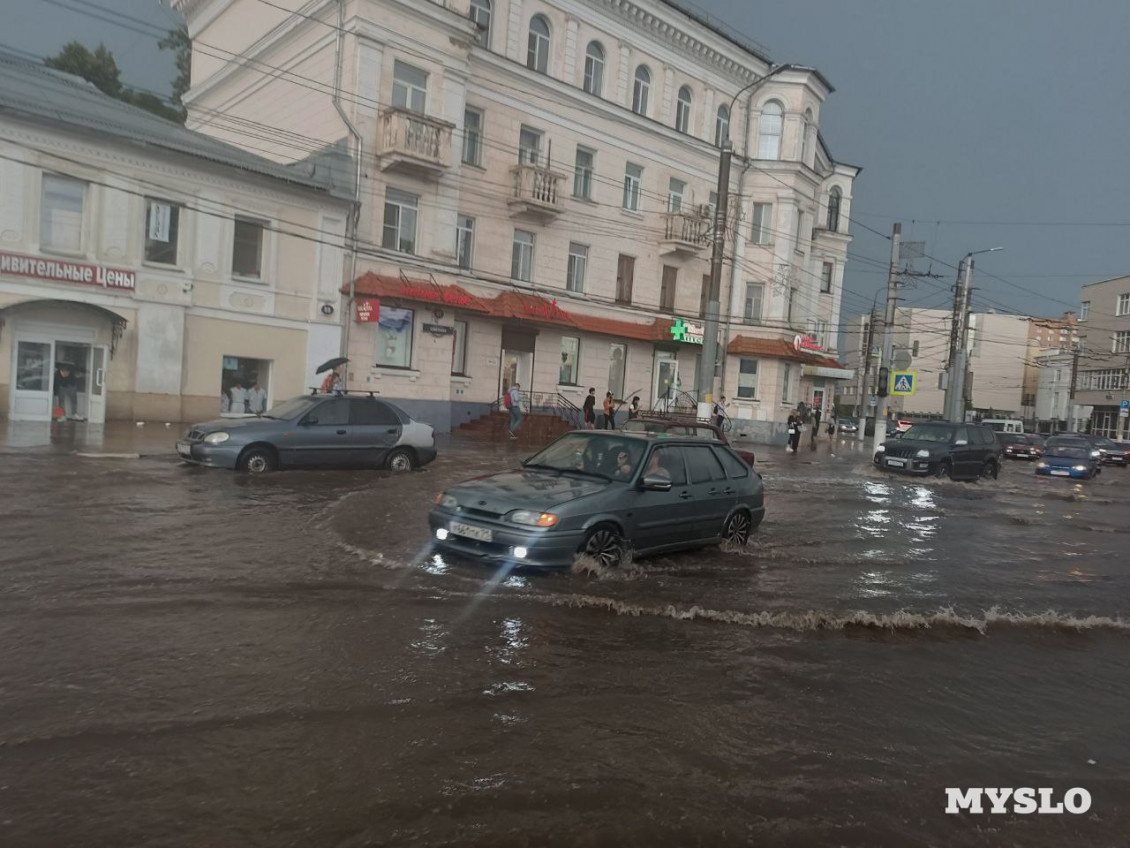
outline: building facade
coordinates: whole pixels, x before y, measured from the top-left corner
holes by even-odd
[[[762,51],[661,0],[354,0],[317,4],[289,0],[265,6],[256,0],[175,0],[193,40],[192,88],[186,98],[190,127],[287,162],[325,145],[347,142],[361,164],[355,253],[347,261],[349,386],[377,391],[444,430],[482,412],[511,386],[580,404],[589,387],[655,408],[710,393],[698,383],[721,141],[732,138],[734,151],[720,301],[723,331],[716,387],[752,435],[772,436],[800,400],[830,405],[835,381],[847,375],[837,359],[839,316],[855,167],[834,161],[819,130],[821,109],[833,88],[816,69],[772,67]]]
[[[1038,379],[1033,411],[1034,420],[1032,425],[1036,432],[1055,433],[1066,431],[1072,425],[1071,382],[1074,355],[1072,351],[1045,349],[1038,356],[1036,360]]]
[[[316,363],[339,352],[341,332],[338,291],[341,286],[344,227],[351,203],[333,196],[327,183],[304,169],[287,168],[174,125],[108,97],[85,81],[20,60],[0,55],[0,371],[0,416],[16,421],[49,421],[61,414],[97,424],[109,419],[185,421],[251,413],[306,390]]]
[[[1026,421],[1046,420],[1040,418],[1038,407],[1046,412],[1049,408],[1046,402],[1041,406],[1037,401],[1037,394],[1040,386],[1046,383],[1046,375],[1041,375],[1041,367],[1038,360],[1053,352],[1073,350],[1079,342],[1077,319],[1075,311],[1067,311],[1058,319],[1031,318],[1029,323],[1028,349],[1024,377],[1024,387],[1022,395],[1022,418]]]
[[[1130,398],[1130,275],[1083,286],[1078,317],[1082,346],[1076,378],[1076,404],[1091,408],[1084,424],[1092,432],[1114,438],[1127,438],[1130,419],[1121,415],[1121,408]]]

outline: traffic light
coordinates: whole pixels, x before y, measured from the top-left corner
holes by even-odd
[[[879,397],[887,397],[889,393],[889,384],[890,380],[888,367],[880,367],[878,373],[878,384],[876,388],[876,395]]]

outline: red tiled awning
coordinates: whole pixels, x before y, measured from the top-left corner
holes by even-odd
[[[846,367],[834,358],[807,351],[797,351],[794,345],[783,339],[771,339],[743,336],[739,335],[729,342],[727,351],[730,355],[753,356],[786,359],[818,367],[841,369]]]
[[[354,292],[356,296],[372,296],[389,299],[421,302],[452,307],[486,314],[492,312],[487,303],[457,285],[443,285],[430,280],[413,280],[406,277],[396,277],[368,272],[355,280]],[[348,286],[343,286],[343,293],[348,293]]]

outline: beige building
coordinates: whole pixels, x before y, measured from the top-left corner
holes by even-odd
[[[1130,399],[1130,275],[1082,286],[1078,320],[1083,349],[1079,361],[1075,386],[1075,402],[1085,413],[1091,407],[1084,426],[1092,432],[1115,438],[1128,438],[1130,419],[1119,414]]]
[[[1054,404],[1046,398],[1039,403],[1036,396],[1042,387],[1044,394],[1049,397],[1050,378],[1045,374],[1041,374],[1041,365],[1037,361],[1053,352],[1073,350],[1079,341],[1077,320],[1075,311],[1067,311],[1058,319],[1034,318],[1029,319],[1029,331],[1022,397],[1022,418],[1026,421],[1055,420],[1051,414]]]
[[[189,126],[288,163],[328,144],[347,143],[361,164],[357,250],[344,294],[356,319],[349,328],[350,386],[378,391],[442,430],[483,413],[516,381],[548,403],[580,404],[589,387],[656,408],[708,394],[697,382],[721,140],[732,137],[735,152],[721,298],[724,329],[718,387],[751,435],[774,436],[799,400],[830,404],[835,381],[848,375],[837,359],[840,307],[855,167],[834,161],[819,129],[821,111],[833,88],[816,69],[801,67],[773,68],[761,50],[662,0],[354,0],[317,4],[288,0],[172,0],[186,17],[194,46]]]
[[[0,57],[0,415],[15,421],[49,421],[60,414],[97,424],[109,419],[185,421],[251,413],[306,389],[316,363],[339,353],[341,333],[338,290],[342,280],[342,244],[349,203],[333,196],[328,180],[315,173],[313,163],[288,168],[165,121],[106,96],[82,80],[10,57]]]

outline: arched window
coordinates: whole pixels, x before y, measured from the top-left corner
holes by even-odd
[[[765,160],[776,160],[780,158],[781,139],[783,120],[783,107],[776,101],[770,101],[763,106],[759,123],[759,133],[758,158]]]
[[[603,79],[605,64],[605,51],[597,41],[589,42],[586,52],[583,87],[586,92],[598,96],[602,95],[603,87]]]
[[[724,105],[719,107],[716,116],[716,123],[715,142],[716,146],[721,147],[729,138],[730,114],[729,108]]]
[[[807,164],[808,162],[813,120],[813,114],[811,109],[806,109],[803,117],[802,128],[800,159],[802,163]]]
[[[478,28],[477,40],[482,47],[490,48],[492,9],[492,0],[470,0],[469,16]]]
[[[675,125],[676,130],[683,133],[688,133],[690,125],[691,115],[692,93],[689,86],[684,85],[679,90],[677,99]]]
[[[527,68],[543,74],[548,73],[550,42],[550,27],[546,18],[540,14],[535,16],[530,20],[528,41]]]
[[[829,192],[827,208],[827,229],[832,232],[838,232],[842,194],[838,187],[833,187]]]
[[[648,101],[651,82],[651,75],[649,69],[644,65],[640,65],[636,70],[634,78],[633,92],[632,111],[637,114],[646,116],[648,112]]]

